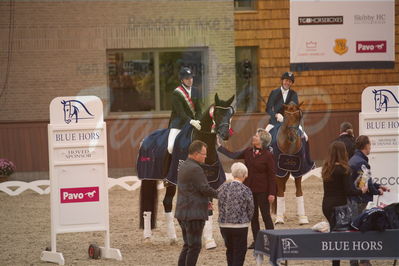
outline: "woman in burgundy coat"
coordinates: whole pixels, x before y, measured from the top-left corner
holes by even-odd
[[[275,173],[275,165],[272,153],[270,152],[268,147],[271,141],[271,135],[265,130],[260,128],[252,138],[252,146],[237,152],[232,152],[221,146],[217,150],[232,159],[244,159],[246,165],[248,169],[248,177],[245,181],[244,184],[250,188],[253,194],[255,211],[251,223],[252,232],[254,241],[260,228],[259,221],[259,207],[266,229],[275,229],[270,214],[270,206],[275,199],[276,192]],[[254,248],[254,242],[248,247],[250,248]]]

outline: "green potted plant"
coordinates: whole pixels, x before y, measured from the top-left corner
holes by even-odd
[[[9,176],[15,172],[16,168],[14,163],[9,160],[4,158],[0,158],[0,177],[4,177],[8,178]]]

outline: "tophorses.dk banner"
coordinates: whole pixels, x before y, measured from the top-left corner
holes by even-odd
[[[332,69],[357,69],[380,68],[394,68],[395,56],[395,0],[351,0],[347,1],[339,0],[290,0],[290,65],[292,71]]]

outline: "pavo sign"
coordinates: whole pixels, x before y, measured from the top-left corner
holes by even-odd
[[[395,0],[351,0],[347,1],[337,0],[290,0],[290,55],[291,71],[297,71],[331,69],[343,69],[394,68],[395,62]]]

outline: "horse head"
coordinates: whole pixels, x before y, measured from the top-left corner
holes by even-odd
[[[287,129],[288,129],[287,134],[287,136],[288,142],[293,143],[297,142],[300,138],[300,132],[299,128],[302,117],[302,111],[299,107],[304,103],[302,102],[298,105],[292,102],[291,103],[283,105],[284,114],[284,118],[283,127]]]
[[[372,92],[374,93],[375,109],[376,112],[380,112],[381,110],[381,92],[374,89]]]
[[[213,107],[213,113],[212,117],[214,125],[213,126],[213,130],[224,140],[228,140],[231,135],[232,135],[231,122],[232,116],[234,115],[235,111],[233,107],[231,105],[233,101],[235,96],[234,95],[229,99],[226,101],[220,100],[217,93],[215,95],[215,103]]]
[[[388,105],[388,98],[387,96],[383,94],[381,90],[375,90],[375,88],[372,92],[374,93],[375,109],[376,112],[380,112],[382,109],[383,105],[385,105],[385,111],[387,111]]]
[[[64,118],[64,120],[68,125],[71,121],[72,114],[71,111],[71,103],[72,102],[63,100],[62,99],[61,104],[63,104]]]

